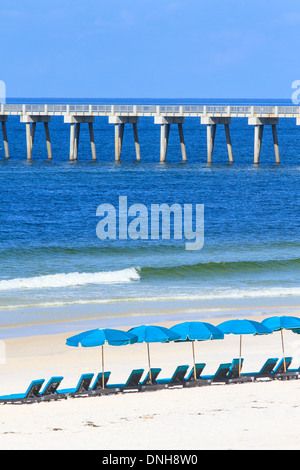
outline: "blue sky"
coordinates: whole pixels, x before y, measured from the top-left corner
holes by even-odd
[[[8,97],[53,97],[214,98],[290,98],[292,81],[300,79],[299,61],[300,51],[300,0],[121,0],[108,1],[98,0],[52,0],[48,2],[37,0],[0,0],[1,43],[0,79],[5,81]]]

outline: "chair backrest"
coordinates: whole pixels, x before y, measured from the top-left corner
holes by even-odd
[[[212,381],[216,382],[219,381],[224,381],[230,369],[231,365],[231,363],[225,363],[220,365],[218,369],[212,379]]]
[[[233,359],[231,366],[226,378],[230,379],[234,379],[239,377],[239,375],[240,359]],[[244,360],[245,359],[241,358],[241,368],[242,368]]]
[[[144,385],[150,385],[155,384],[156,380],[158,376],[161,371],[161,368],[151,368],[151,381],[150,378],[149,370],[145,378],[141,384]]]
[[[206,365],[205,363],[197,363],[195,364],[196,370],[196,380],[198,380],[202,377],[200,377]],[[195,380],[195,378],[194,367],[192,367],[188,375],[185,380],[187,381],[191,381]]]
[[[47,384],[44,389],[41,393],[42,396],[47,396],[55,394],[60,384],[63,379],[63,377],[52,377]]]
[[[144,372],[144,370],[142,369],[137,369],[132,371],[125,385],[125,387],[137,387],[139,383]]]
[[[180,384],[183,382],[184,378],[189,367],[188,365],[181,365],[183,366],[178,366],[173,375],[171,379],[170,378],[170,383],[173,384],[179,383]]]
[[[25,396],[26,398],[37,397],[39,396],[39,393],[45,381],[44,379],[40,379],[42,380],[38,380],[32,381],[27,390]]]
[[[259,375],[261,375],[270,374],[273,370],[278,360],[278,358],[269,358],[262,367],[258,374]]]
[[[285,372],[284,371],[284,359],[282,358],[278,365],[274,370],[275,375],[276,374]],[[286,365],[286,369],[287,371],[292,361],[292,357],[286,357],[285,360]]]
[[[89,388],[94,374],[83,374],[80,379],[76,388],[76,393],[84,392],[88,391]]]
[[[96,391],[103,388],[103,382],[102,378],[103,376],[102,372],[98,374],[96,379],[92,387],[91,386],[91,390]],[[111,374],[110,370],[109,372],[104,372],[104,389],[106,386],[108,381]]]

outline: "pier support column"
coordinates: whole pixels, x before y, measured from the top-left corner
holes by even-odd
[[[166,158],[169,139],[170,127],[172,123],[178,125],[178,130],[182,157],[182,161],[185,162],[187,161],[186,149],[185,144],[183,130],[183,125],[185,121],[185,117],[165,116],[157,115],[159,116],[155,116],[155,124],[159,124],[161,127],[160,150],[160,162],[165,164]]]
[[[139,116],[128,116],[110,115],[109,118],[109,123],[115,125],[115,161],[120,163],[121,157],[123,138],[124,134],[125,124],[132,124],[134,137],[136,157],[137,161],[141,160],[140,146],[139,142],[137,125],[139,122]]]
[[[280,162],[279,146],[278,144],[277,127],[276,125],[272,125],[273,140],[274,144],[275,158],[277,164],[281,163]]]
[[[75,134],[75,123],[71,123],[70,126],[70,153],[69,157],[70,161],[73,161],[74,159],[74,152]]]
[[[248,119],[248,125],[255,125],[254,140],[254,164],[259,164],[262,142],[263,133],[265,125],[272,125],[273,142],[274,144],[275,160],[278,165],[280,162],[280,158],[278,141],[277,132],[277,126],[279,122],[279,118],[257,117],[252,117]]]
[[[233,155],[231,139],[230,133],[229,124],[224,124],[226,137],[227,146],[229,161],[231,163],[233,163]]]
[[[75,126],[75,132],[74,149],[74,160],[77,161],[78,157],[79,140],[80,136],[80,123],[77,122]]]
[[[123,144],[124,128],[125,124],[123,123],[119,123],[121,124],[116,123],[115,126],[115,160],[116,162],[120,162],[121,157],[122,145]]]
[[[8,159],[9,159],[10,155],[9,154],[9,150],[7,134],[6,125],[7,120],[7,116],[3,115],[1,115],[0,118],[2,128],[3,140],[5,154],[5,158]]]
[[[229,124],[231,124],[231,118],[227,116],[223,117],[205,116],[201,116],[201,124],[206,125],[207,127],[207,163],[210,164],[212,163],[213,152],[216,132],[217,126],[219,124],[224,125],[225,130],[227,147],[229,162],[233,164],[233,156]]]
[[[185,144],[183,131],[183,127],[182,123],[179,123],[178,126],[179,135],[181,148],[182,157],[182,161],[185,162],[187,161],[186,149]]]
[[[92,158],[95,162],[97,160],[96,151],[94,136],[93,123],[89,122],[89,128],[90,140],[91,146]]]
[[[91,147],[92,158],[94,161],[97,159],[94,135],[93,124],[95,119],[94,116],[78,116],[80,115],[64,115],[64,123],[70,124],[70,161],[77,161],[78,157],[79,140],[81,127],[81,124],[86,123],[89,125],[89,132]]]
[[[27,160],[30,161],[31,159],[32,152],[32,148],[31,143],[32,145],[31,136],[31,125],[28,121],[28,123],[26,123],[26,133],[27,151]]]
[[[215,140],[216,128],[216,124],[208,124],[207,127],[207,163],[212,163],[212,159],[214,144]]]
[[[264,129],[264,125],[256,125],[255,128],[254,150],[254,164],[259,164],[261,150],[263,133]]]
[[[46,141],[47,148],[48,160],[52,160],[52,153],[51,142],[50,137],[49,126],[48,122],[45,122],[44,125]]]
[[[166,159],[168,143],[170,128],[170,124],[161,124],[161,128],[160,147],[160,162],[163,163],[167,160]]]
[[[25,123],[26,125],[26,130],[27,152],[27,160],[30,161],[32,160],[32,153],[33,147],[36,128],[36,124],[40,122],[44,123],[46,140],[48,159],[52,159],[51,143],[50,139],[49,126],[49,122],[51,122],[51,117],[46,115],[27,115],[25,114],[20,116],[20,122]]]
[[[137,161],[141,161],[141,158],[140,147],[138,133],[137,124],[135,123],[131,124],[133,125],[134,139],[135,143],[136,157]]]

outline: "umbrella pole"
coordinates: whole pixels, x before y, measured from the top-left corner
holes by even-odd
[[[194,341],[192,341],[192,350],[193,354],[194,370],[194,378],[196,381],[196,371],[195,356]]]
[[[150,382],[152,385],[152,376],[151,371],[150,356],[150,352],[149,343],[147,343],[147,350],[148,358],[149,374]]]
[[[104,390],[104,348],[103,344],[101,348],[102,350],[102,387]]]
[[[242,335],[240,335],[240,345],[239,360],[239,378],[241,375],[241,363],[242,347]]]
[[[284,368],[284,372],[286,372],[286,365],[285,354],[284,345],[283,334],[283,330],[281,327],[281,338],[282,346],[283,356]]]

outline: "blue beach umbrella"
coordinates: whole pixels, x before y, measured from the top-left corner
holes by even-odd
[[[232,320],[226,321],[222,323],[217,326],[224,334],[232,334],[239,335],[240,337],[239,365],[239,377],[241,374],[241,367],[242,345],[242,335],[249,334],[256,335],[260,335],[271,334],[272,332],[270,329],[258,322],[250,320],[244,319],[234,319]]]
[[[141,325],[143,326],[134,327],[127,332],[137,336],[137,343],[141,343],[145,342],[147,345],[147,349],[149,372],[150,382],[152,382],[151,371],[150,356],[150,352],[149,343],[164,343],[172,341],[179,339],[179,335],[173,332],[169,329],[164,327],[153,325]]]
[[[134,335],[121,330],[111,329],[94,329],[79,334],[74,336],[67,339],[66,344],[69,346],[77,347],[80,345],[83,347],[96,347],[101,346],[102,352],[102,385],[104,389],[104,346],[106,343],[113,346],[119,346],[136,343],[137,337]]]
[[[208,323],[204,322],[191,321],[189,322],[184,322],[174,326],[170,330],[172,331],[180,336],[176,341],[180,341],[184,342],[188,341],[192,342],[192,347],[194,367],[194,377],[196,381],[196,370],[195,353],[194,342],[197,341],[214,340],[218,339],[220,340],[224,338],[224,334],[221,330],[214,326]]]
[[[286,372],[285,350],[284,349],[283,329],[291,330],[295,333],[300,334],[300,320],[298,317],[288,316],[276,316],[265,319],[261,323],[270,329],[270,330],[275,331],[281,331],[281,339],[283,355],[284,367],[284,371]]]

